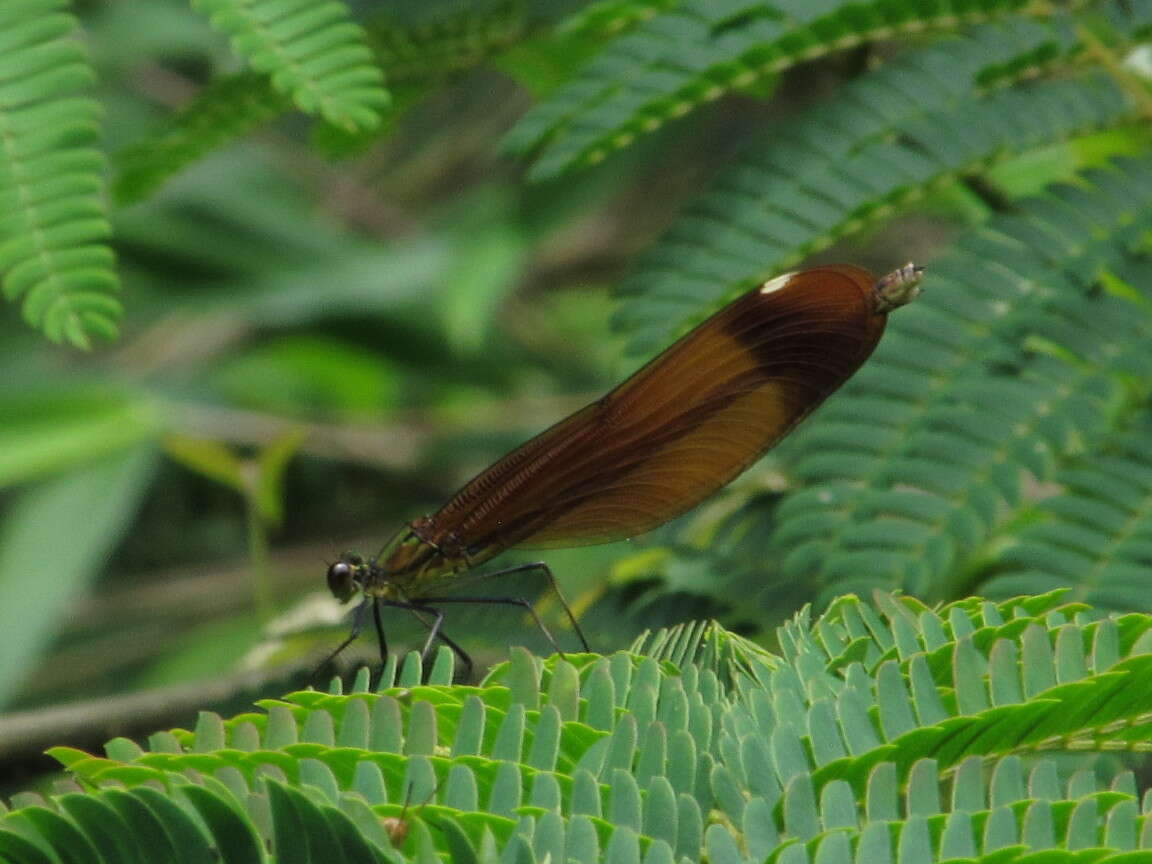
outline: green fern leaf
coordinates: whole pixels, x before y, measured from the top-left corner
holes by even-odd
[[[802,485],[782,500],[773,541],[783,554],[782,570],[788,578],[819,579],[829,593],[865,587],[878,575],[924,596],[948,596],[953,589],[948,580],[966,572],[996,531],[1024,507],[1021,465],[1038,479],[1048,480],[1087,441],[1100,441],[1123,417],[1108,410],[1122,399],[1130,380],[1152,375],[1145,348],[1149,309],[1117,297],[1084,294],[1093,272],[1128,261],[1129,240],[1149,225],[1144,202],[1152,202],[1152,166],[1138,162],[1086,175],[1084,186],[1059,190],[973,232],[958,243],[955,256],[935,263],[933,288],[920,307],[897,319],[868,368],[795,439],[791,470]],[[1021,351],[1036,336],[1038,343],[1067,346],[1053,357]],[[971,363],[974,350],[985,363]],[[1032,586],[1047,591],[1052,582]]]
[[[669,9],[675,4],[675,0],[595,0],[572,14],[563,24],[563,32],[568,33],[577,33],[604,36],[619,34]]]
[[[1072,36],[1076,18],[1058,17],[1051,24],[1020,20],[983,26],[909,52],[846,86],[838,97],[788,124],[747,142],[744,153],[638,262],[636,272],[620,287],[621,302],[616,324],[630,334],[632,351],[648,354],[755,281],[777,274],[803,257],[872,222],[889,216],[897,205],[922,195],[927,185],[951,181],[1010,154],[1133,116],[1116,85],[1090,77],[1079,82],[1056,81],[987,93],[983,88],[1036,72],[1040,57],[1048,67],[1070,63],[1081,46]],[[1144,30],[1134,22],[1126,38]]]
[[[374,62],[362,28],[352,21],[347,5],[339,0],[195,0],[194,6],[209,15],[214,26],[228,34],[237,53],[246,58],[254,70],[269,75],[276,89],[290,97],[301,111],[318,114],[333,125],[352,132],[373,129],[381,122],[381,112],[389,102],[380,71]]]
[[[1137,433],[1128,432],[1102,447],[1100,452],[1075,460],[1056,478],[1065,491],[1034,506],[1034,522],[1017,535],[1008,535],[986,564],[984,585],[994,597],[1026,586],[1032,593],[1059,585],[1073,586],[1073,595],[1103,608],[1128,609],[1144,605],[1152,560],[1152,466],[1146,446],[1148,431],[1142,426]]]
[[[83,49],[75,37],[75,21],[59,0],[30,0],[0,10],[0,215],[0,269],[5,297],[22,301],[24,317],[53,340],[87,348],[92,337],[115,338],[120,311],[113,255],[106,242],[111,232],[101,198],[103,159],[98,149],[100,108],[85,92],[93,77]]]
[[[540,149],[532,174],[537,179],[553,177],[576,166],[600,161],[610,152],[736,87],[746,87],[797,62],[877,38],[888,38],[899,31],[954,26],[961,17],[974,21],[1019,8],[1023,3],[1013,0],[992,4],[957,2],[946,8],[934,3],[877,3],[864,5],[836,0],[784,0],[772,8],[763,5],[696,2],[680,3],[611,43],[575,79],[527,115],[509,137],[506,144],[517,153]]]
[[[484,0],[479,2],[409,6],[384,10],[371,17],[366,25],[371,43],[391,82],[417,83],[432,78],[441,78],[453,71],[469,67],[522,38],[532,25],[529,12],[523,3],[506,0]]]
[[[259,860],[264,849],[278,861],[543,860],[548,857],[592,863],[683,861],[903,862],[1080,860],[1074,850],[1091,849],[1089,860],[1123,860],[1124,851],[1146,847],[1137,776],[1110,763],[1063,773],[1045,751],[1100,752],[1149,746],[1152,615],[1101,618],[1054,595],[993,603],[976,597],[935,609],[908,597],[878,596],[876,607],[847,596],[814,621],[802,613],[778,632],[779,657],[709,624],[692,624],[649,635],[640,646],[655,653],[539,659],[519,650],[480,686],[420,685],[418,659],[391,666],[376,693],[361,674],[348,693],[307,691],[260,703],[262,710],[226,719],[205,712],[194,729],[157,734],[145,748],[119,738],[107,744],[102,759],[60,747],[51,752],[84,786],[51,795],[18,794],[0,821],[0,852],[21,860],[84,860],[92,849],[109,860],[129,860],[137,849],[148,860]],[[845,647],[867,643],[872,663],[846,659]]]
[[[246,72],[223,78],[209,85],[188,105],[164,124],[163,128],[150,138],[132,145],[116,155],[115,162],[118,172],[113,189],[118,200],[126,204],[138,201],[178,171],[207,153],[243,135],[288,109],[290,101],[274,89],[268,77],[258,73]]]

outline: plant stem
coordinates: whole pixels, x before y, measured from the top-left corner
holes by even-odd
[[[269,564],[269,548],[266,526],[260,513],[255,494],[251,493],[245,495],[247,515],[247,544],[252,583],[254,608],[261,624],[265,625],[275,616],[275,606]]]

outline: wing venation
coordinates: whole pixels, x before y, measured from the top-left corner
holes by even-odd
[[[476,564],[511,546],[571,546],[615,541],[643,533],[694,507],[749,466],[852,375],[873,350],[884,329],[886,315],[878,311],[874,278],[861,268],[843,265],[804,270],[768,291],[752,290],[705,321],[605,396],[513,451],[468,483],[431,520],[432,532],[462,545]]]

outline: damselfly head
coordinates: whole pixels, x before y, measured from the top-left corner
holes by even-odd
[[[346,603],[363,587],[365,575],[368,567],[358,555],[346,553],[341,555],[339,560],[329,566],[327,573],[327,583],[330,590],[340,603]]]

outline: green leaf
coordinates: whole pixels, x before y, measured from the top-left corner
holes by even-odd
[[[209,15],[214,26],[231,37],[233,48],[258,71],[269,76],[277,90],[290,96],[301,111],[317,113],[336,126],[352,131],[375,129],[389,100],[380,72],[367,45],[363,29],[352,21],[347,5],[337,0],[309,0],[293,3],[282,0],[260,0],[251,3],[240,0],[195,0],[194,7]]]
[[[216,385],[229,400],[238,405],[289,416],[339,415],[350,418],[379,416],[393,407],[397,398],[399,385],[392,367],[375,352],[334,339],[298,336],[283,338],[260,345],[230,360],[214,375]]]
[[[904,26],[912,30],[956,26],[956,10],[912,5],[891,5],[862,15],[860,8],[848,3],[788,4],[787,12],[738,5],[732,16],[728,4],[675,5],[611,42],[568,83],[528,114],[508,138],[508,147],[518,152],[540,151],[534,173],[537,178],[551,177],[575,166],[599,162],[612,151],[734,88],[745,89],[799,62],[875,38],[889,39]],[[923,82],[916,95],[927,99],[936,98],[941,86],[918,69]],[[986,20],[986,10],[972,8],[969,22]],[[1005,13],[1022,4],[1007,1],[998,5]],[[1038,28],[1051,42],[1058,34]],[[1019,47],[1016,54],[1026,53],[1030,48]],[[951,58],[955,75],[958,58]]]
[[[244,462],[226,446],[218,441],[207,439],[195,439],[180,435],[168,435],[164,440],[164,447],[166,455],[188,468],[214,481],[241,493],[245,493],[246,487]]]
[[[58,854],[67,864],[100,859],[96,848],[75,822],[48,808],[35,805],[31,805],[21,809],[20,816],[42,836],[52,838]],[[4,848],[0,839],[0,849]]]
[[[6,658],[0,669],[0,704],[9,699],[40,654],[73,599],[95,578],[113,546],[129,525],[156,465],[152,448],[145,448],[89,465],[26,490],[9,505],[0,535],[0,653]]]
[[[254,497],[257,510],[262,519],[271,525],[278,526],[283,518],[283,479],[289,464],[308,435],[303,429],[287,430],[261,450],[257,458],[257,476],[254,491],[248,493]]]
[[[105,802],[96,798],[79,794],[60,795],[59,802],[60,808],[80,825],[105,860],[125,862],[125,864],[143,864],[146,859],[141,856],[144,844],[132,841],[134,832],[130,831],[128,823]]]
[[[68,806],[93,843],[118,859],[125,841],[152,856],[187,846],[202,861],[196,830],[227,860],[261,860],[264,847],[284,861],[540,860],[563,853],[565,860],[655,864],[698,859],[839,864],[972,860],[1009,864],[1030,850],[1054,861],[1107,860],[1137,846],[1143,831],[1137,778],[1106,759],[1063,773],[1049,752],[1108,755],[1128,742],[1142,749],[1151,733],[1152,663],[1136,633],[1152,629],[1152,615],[1126,616],[1113,660],[1104,671],[1069,661],[1073,648],[1031,653],[1031,662],[1063,668],[1065,681],[1032,696],[965,715],[954,685],[961,678],[971,687],[997,672],[986,656],[1040,634],[1058,643],[1090,645],[1105,628],[1056,595],[994,604],[974,597],[935,610],[901,595],[877,598],[880,614],[856,600],[844,600],[814,622],[800,613],[776,634],[784,653],[703,654],[708,666],[698,667],[680,649],[722,645],[730,637],[713,624],[691,624],[649,636],[644,643],[683,657],[681,669],[629,652],[589,662],[581,678],[572,658],[523,659],[519,681],[507,665],[484,687],[415,684],[385,693],[304,691],[260,704],[267,714],[202,715],[195,730],[153,736],[147,748],[114,739],[102,759],[62,747],[51,751],[89,791]],[[25,795],[0,825],[0,843],[33,840],[82,853],[85,843],[40,796]],[[562,717],[558,705],[591,697],[599,669],[629,681],[608,733]],[[927,721],[916,711],[905,677],[925,669],[944,718]],[[847,621],[879,649],[874,663],[832,664],[847,644]],[[847,729],[869,723],[874,746],[858,751]],[[821,736],[842,737],[840,747],[814,746]],[[688,771],[676,759],[680,753],[695,753]],[[843,754],[822,763],[817,751]],[[534,683],[536,708],[525,709]],[[1025,675],[1005,665],[999,674]]]
[[[0,830],[0,850],[12,864],[54,864],[53,860],[36,845],[9,830]],[[4,827],[0,822],[0,828]]]
[[[136,203],[174,174],[196,160],[251,131],[288,109],[291,100],[278,93],[267,76],[253,72],[241,72],[210,82],[191,102],[170,118],[146,139],[132,144],[114,155],[113,162],[117,174],[113,186],[116,199],[124,204]]]
[[[101,194],[103,158],[99,148],[100,105],[88,95],[94,76],[71,14],[56,0],[26,0],[0,9],[0,28],[5,46],[0,52],[0,264],[3,292],[9,300],[22,300],[24,318],[53,341],[89,348],[93,337],[115,339],[121,310],[113,254],[107,243],[110,231]]]
[[[188,798],[208,827],[216,841],[216,846],[222,861],[226,864],[249,864],[266,860],[262,847],[253,825],[228,798],[228,793],[191,784],[181,786],[181,794]]]
[[[518,275],[524,266],[528,248],[524,237],[501,220],[494,218],[485,226],[472,231],[461,241],[456,259],[459,263],[447,273],[446,290],[443,295],[443,313],[446,333],[452,347],[460,354],[474,354],[483,347],[491,329],[500,301],[515,287]]]
[[[80,388],[36,393],[9,393],[0,398],[0,484],[9,485],[40,479],[53,473],[114,456],[156,438],[161,428],[161,410],[147,395],[101,388]]]

